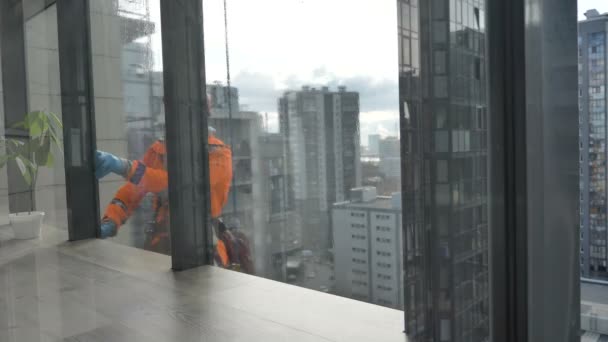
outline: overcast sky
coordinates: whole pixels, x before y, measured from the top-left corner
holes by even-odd
[[[608,0],[580,0],[578,1],[579,13],[579,19],[583,19],[585,18],[583,14],[589,9],[596,9],[601,13],[603,13],[608,12]]]
[[[395,134],[398,120],[397,41],[396,33],[397,21],[396,0],[228,0],[229,37],[231,58],[231,70],[233,85],[239,88],[242,104],[251,110],[270,113],[270,126],[276,128],[276,100],[284,90],[298,88],[304,85],[330,85],[333,89],[338,85],[345,85],[351,89],[360,92],[362,142],[366,143],[366,135],[372,133]],[[226,84],[226,68],[224,44],[223,11],[223,0],[203,0],[204,11],[207,76],[208,82],[219,81]],[[594,7],[601,12],[608,12],[608,0],[579,0],[579,19],[584,19],[583,12]],[[158,7],[154,0],[151,6],[152,18],[159,18]]]
[[[396,30],[397,29],[396,0],[228,0],[229,37],[231,58],[230,69],[234,86],[239,87],[241,104],[247,105],[248,109],[271,113],[269,125],[276,128],[276,100],[285,89],[297,89],[304,85],[328,85],[334,89],[339,85],[344,85],[353,90],[360,92],[362,135],[364,140],[370,131],[379,131],[388,134],[395,129],[398,118],[398,70]],[[204,0],[204,7],[207,80],[226,82],[226,66],[224,50],[223,0]]]

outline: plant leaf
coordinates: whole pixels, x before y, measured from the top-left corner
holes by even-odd
[[[30,122],[29,131],[30,137],[37,137],[41,136],[43,132],[43,128],[41,123],[40,120],[35,119]]]
[[[58,149],[62,156],[63,154],[63,149],[62,142],[58,137],[56,133],[51,129],[49,132],[51,139],[51,145],[54,145]]]
[[[31,186],[32,182],[32,176],[30,172],[30,168],[27,166],[25,161],[23,157],[19,156],[18,155],[15,159],[17,165],[21,174],[28,186]]]
[[[23,141],[15,139],[7,139],[6,142],[7,153],[12,154],[20,154],[20,151],[25,144]]]
[[[0,158],[0,168],[3,168],[11,158],[11,156],[9,155],[1,155]]]
[[[51,112],[47,113],[47,114],[49,118],[50,117],[52,124],[53,122],[55,127],[61,130],[63,127],[62,123],[58,116],[55,114]]]
[[[13,128],[18,128],[25,129],[26,125],[24,121],[20,121],[20,122],[15,123],[12,125],[10,126]]]
[[[53,153],[48,153],[47,158],[46,164],[42,164],[49,168],[52,168],[54,165],[54,158]]]
[[[39,142],[35,143],[36,148],[33,151],[34,156],[33,157],[33,161],[38,165],[46,165],[47,161],[48,161],[48,157],[51,153],[51,141],[50,137],[46,136],[47,137],[41,137]]]
[[[55,145],[58,149],[63,156],[63,149],[61,137],[63,136],[63,126],[61,121],[57,115],[51,112],[46,112],[46,119],[48,122],[48,132],[52,139],[51,144]]]

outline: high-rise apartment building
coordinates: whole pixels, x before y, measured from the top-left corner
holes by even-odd
[[[487,116],[485,30],[485,10],[483,1],[425,1],[417,2],[398,0],[399,11],[401,144],[404,165],[402,173],[404,212],[404,231],[413,236],[414,244],[404,252],[406,330],[413,341],[489,341],[489,319],[487,229]]]
[[[259,136],[260,159],[260,172],[262,176],[262,198],[256,199],[261,203],[265,203],[264,217],[266,218],[266,244],[264,251],[269,258],[268,262],[272,264],[272,268],[268,268],[268,272],[265,276],[276,280],[287,281],[286,266],[288,256],[301,249],[302,245],[302,230],[301,217],[296,213],[294,204],[289,197],[290,178],[288,173],[285,138],[281,134],[275,133],[266,133]]]
[[[359,123],[359,93],[351,91],[347,91],[345,87],[339,87],[338,91],[331,91],[326,87],[319,89],[304,87],[298,91],[288,91],[278,100],[280,133],[286,138],[287,156],[291,187],[289,196],[293,199],[299,214],[304,218],[307,231],[303,236],[305,247],[312,248],[327,248],[331,237],[329,230],[329,211],[332,204],[347,199],[350,189],[356,188],[361,182]]]
[[[580,129],[580,201],[581,273],[583,277],[608,279],[607,230],[608,226],[607,217],[607,185],[606,145],[608,137],[606,132],[607,118],[607,112],[606,93],[608,84],[606,79],[607,51],[608,14],[601,15],[595,10],[586,11],[586,20],[579,22],[579,89]]]
[[[259,167],[261,160],[259,142],[261,123],[261,118],[257,112],[245,111],[240,110],[238,88],[217,84],[207,85],[207,92],[211,100],[211,115],[208,120],[208,124],[215,130],[215,135],[232,148],[233,166],[233,180],[229,195],[228,201],[222,212],[222,218],[230,225],[237,227],[247,234],[252,243],[256,273],[265,276],[271,272],[270,261],[270,251],[266,245],[266,239],[268,232],[268,226],[265,215],[265,210],[268,203],[264,198],[264,178],[263,169]]]
[[[401,169],[400,142],[399,138],[395,137],[387,137],[379,140],[378,143],[379,168],[381,173],[387,178],[395,179],[399,179],[401,175]]]
[[[389,197],[377,197],[376,189],[372,187],[352,189],[351,201],[333,204],[332,213],[334,256],[335,282],[335,294],[398,309],[403,308],[403,269],[401,265],[403,256],[401,220],[401,194],[395,194],[393,198]]]
[[[372,134],[368,135],[368,150],[370,154],[374,155],[378,155],[379,151],[379,143],[382,137],[378,134]]]
[[[212,111],[215,115],[219,115],[227,117],[232,113],[238,113],[240,109],[239,96],[239,90],[235,87],[231,87],[229,88],[219,82],[215,82],[206,86],[207,93],[211,102],[211,107]]]

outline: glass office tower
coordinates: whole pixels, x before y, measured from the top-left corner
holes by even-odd
[[[423,341],[487,341],[489,337],[488,256],[487,155],[487,99],[486,95],[484,1],[434,0],[430,1],[399,1],[400,63],[400,102],[402,131],[407,132],[407,137],[402,137],[404,194],[404,238],[413,240],[412,249],[405,249],[404,262],[406,280],[405,291],[406,326],[413,339]]]
[[[607,113],[606,100],[606,37],[608,17],[592,10],[586,13],[587,19],[579,23],[579,67],[580,153],[580,169],[581,191],[580,203],[581,215],[580,229],[581,243],[581,277],[608,280],[607,229],[607,219],[606,212],[608,204],[607,199],[606,176],[606,117]]]

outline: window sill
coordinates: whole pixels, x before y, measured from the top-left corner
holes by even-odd
[[[78,242],[64,242],[68,233],[46,226],[43,230],[43,238],[38,241],[13,241],[0,233],[0,245],[10,244],[11,248],[0,248],[0,274],[11,271],[14,277],[0,277],[10,282],[0,296],[5,297],[25,298],[28,305],[0,309],[5,310],[36,312],[57,311],[59,315],[46,316],[38,315],[36,324],[16,322],[19,329],[34,330],[44,327],[50,337],[80,337],[105,331],[131,337],[156,336],[159,340],[207,336],[206,341],[244,340],[267,341],[407,341],[403,331],[403,312],[222,269],[216,267],[206,266],[182,272],[170,272],[171,262],[170,257],[121,245],[105,240],[90,240]],[[32,278],[32,291],[20,288],[18,280],[28,276]],[[49,298],[34,300],[42,288]],[[68,317],[82,317],[71,324]],[[6,312],[13,315],[21,313]]]

